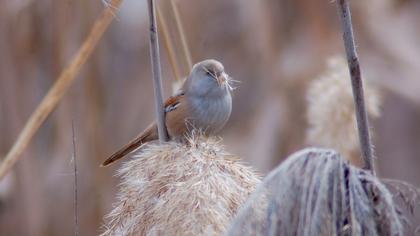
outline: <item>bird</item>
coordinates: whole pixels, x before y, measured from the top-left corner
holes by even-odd
[[[194,130],[198,130],[203,134],[207,136],[216,135],[226,124],[231,114],[232,108],[232,99],[231,92],[234,88],[231,85],[232,80],[225,71],[222,63],[213,59],[208,59],[203,61],[196,63],[187,77],[179,91],[165,101],[164,107],[166,131],[170,139],[179,142],[184,142],[187,138]],[[143,132],[104,161],[101,166],[107,166],[139,148],[143,144],[158,139],[157,121],[153,121]]]

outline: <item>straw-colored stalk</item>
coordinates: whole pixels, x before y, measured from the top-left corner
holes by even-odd
[[[295,153],[267,176],[250,197],[238,213],[237,217],[233,221],[226,235],[232,236],[263,235],[299,235],[303,236],[318,235],[403,235],[403,227],[401,221],[401,217],[397,212],[391,195],[387,188],[374,176],[368,171],[357,168],[349,164],[335,151],[326,149],[310,148]]]
[[[307,96],[308,105],[307,112],[307,121],[309,126],[307,132],[307,142],[308,144],[331,148],[338,151],[344,157],[350,160],[352,164],[362,166],[360,155],[359,137],[357,131],[356,117],[351,85],[349,74],[345,60],[339,57],[333,57],[328,62],[328,70],[311,83],[308,89]],[[380,114],[380,106],[381,100],[377,89],[365,81],[365,99],[367,111],[371,118],[377,118]]]
[[[97,44],[113,19],[115,15],[114,11],[117,9],[122,2],[122,0],[113,0],[109,2],[110,7],[105,8],[99,18],[95,22],[88,36],[70,63],[62,72],[41,102],[29,118],[17,139],[1,164],[0,169],[0,181],[18,160],[30,142],[34,135],[49,115],[61,100],[79,72],[95,48]]]
[[[141,148],[139,153],[130,161],[126,162],[119,171],[122,181],[118,195],[118,199],[112,211],[106,218],[105,230],[103,235],[219,235],[223,233],[239,208],[260,181],[252,169],[240,163],[237,158],[224,151],[223,147],[214,139],[195,138],[190,140],[188,144],[182,144],[171,142],[159,145],[151,144]]]
[[[167,52],[169,61],[173,72],[174,74],[175,82],[181,80],[181,76],[179,70],[179,65],[178,65],[176,56],[175,52],[175,48],[173,44],[173,42],[171,38],[169,29],[167,23],[166,18],[161,9],[161,6],[160,8],[158,4],[157,7],[157,16],[158,24],[160,27],[162,33],[164,46]]]
[[[167,19],[167,15],[166,15],[162,12],[162,8],[157,5],[157,15],[158,25],[160,26],[160,30],[162,33],[164,46],[167,52],[169,61],[170,64],[173,72],[174,78],[175,78],[172,84],[172,94],[174,94],[178,93],[182,86],[185,81],[186,76],[182,75],[181,75],[179,63],[179,58],[176,56],[174,42],[171,37],[169,28],[166,19]]]
[[[169,0],[171,5],[171,8],[173,12],[175,19],[176,26],[181,42],[185,60],[187,67],[187,73],[189,73],[193,65],[192,62],[191,56],[191,52],[190,52],[186,36],[182,21],[177,4],[174,0]]]

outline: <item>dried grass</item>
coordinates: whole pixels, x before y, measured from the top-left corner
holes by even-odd
[[[306,136],[307,142],[312,145],[320,146],[335,149],[354,164],[360,165],[359,142],[354,104],[350,79],[347,65],[344,59],[340,57],[333,57],[328,62],[328,68],[326,72],[310,84],[307,93],[308,108],[307,109],[307,119],[309,126]],[[371,119],[379,117],[381,100],[376,88],[365,82],[365,98],[367,111]]]
[[[171,142],[160,145],[150,144],[142,148],[141,152],[137,154],[133,160],[126,162],[118,172],[122,179],[117,202],[113,210],[107,217],[106,230],[102,235],[219,235],[224,232],[228,224],[234,216],[239,208],[260,181],[258,177],[252,169],[240,163],[237,158],[227,153],[219,143],[213,139],[207,140],[200,138],[190,139],[189,145]]]
[[[357,235],[403,235],[403,229],[400,217],[395,209],[391,194],[379,180],[368,172],[350,165],[337,153],[331,150],[313,148],[303,150],[294,154],[266,177],[263,182],[245,204],[233,221],[227,235]]]
[[[31,115],[8,153],[0,165],[0,181],[19,159],[37,131],[61,100],[79,72],[90,56],[100,40],[102,36],[114,18],[114,10],[117,9],[122,2],[122,0],[111,0],[107,1],[108,7],[104,9],[100,17],[96,20],[87,37],[70,63],[62,72],[36,109]]]

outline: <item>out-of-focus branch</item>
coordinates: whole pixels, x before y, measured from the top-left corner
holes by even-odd
[[[174,50],[173,42],[171,41],[170,34],[165,18],[158,4],[157,9],[157,15],[158,25],[160,25],[163,38],[164,45],[167,51],[169,58],[170,64],[172,68],[174,75],[176,81],[180,81],[181,79],[176,56]]]
[[[150,35],[150,52],[151,60],[153,75],[154,88],[155,100],[155,105],[157,122],[159,138],[159,142],[164,142],[168,140],[165,124],[165,118],[163,98],[163,92],[161,78],[161,71],[160,60],[158,39],[158,35],[156,21],[156,17],[155,0],[148,0],[149,19],[150,29],[149,27]]]
[[[110,7],[105,8],[99,18],[95,22],[88,36],[70,63],[62,72],[52,87],[33,113],[32,114],[10,150],[1,164],[0,169],[0,181],[17,161],[30,142],[32,138],[42,124],[58,103],[62,98],[67,90],[74,80],[76,76],[95,48],[98,42],[114,17],[115,8],[118,8],[122,1],[123,0],[113,0],[109,3]]]
[[[351,21],[351,15],[348,0],[337,0],[338,10],[340,16],[343,32],[343,38],[349,67],[356,112],[356,116],[359,135],[359,139],[363,157],[364,164],[364,168],[375,174],[373,154],[369,132],[369,128],[368,119],[365,106],[363,87],[363,82],[361,76],[360,66],[355,47],[352,24]]]
[[[171,6],[172,9],[174,14],[178,32],[180,36],[181,41],[184,54],[188,68],[187,69],[187,74],[189,73],[192,67],[192,63],[191,54],[189,49],[182,22],[181,23],[181,19],[178,8],[174,0],[170,0]]]

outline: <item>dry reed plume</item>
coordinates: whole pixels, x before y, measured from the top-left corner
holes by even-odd
[[[345,60],[340,57],[333,57],[328,62],[328,68],[326,72],[310,84],[307,93],[308,108],[307,109],[307,119],[309,126],[306,136],[308,144],[331,148],[338,151],[344,157],[348,159],[354,164],[361,165],[359,142],[359,138],[357,128],[354,102],[349,74]],[[377,118],[380,114],[380,97],[376,88],[365,82],[365,98],[367,110],[371,118]]]
[[[379,180],[369,172],[350,165],[335,151],[325,149],[311,148],[300,151],[294,154],[268,175],[238,213],[237,217],[233,221],[227,235],[362,235],[402,235],[403,231],[400,217],[395,209],[391,194]]]
[[[151,144],[146,146],[130,161],[126,162],[118,172],[122,179],[117,202],[113,210],[107,217],[106,229],[103,235],[219,235],[224,232],[237,210],[260,181],[252,169],[240,163],[237,158],[227,153],[217,141],[211,139],[195,138],[190,140],[188,145],[171,142],[160,145]]]

